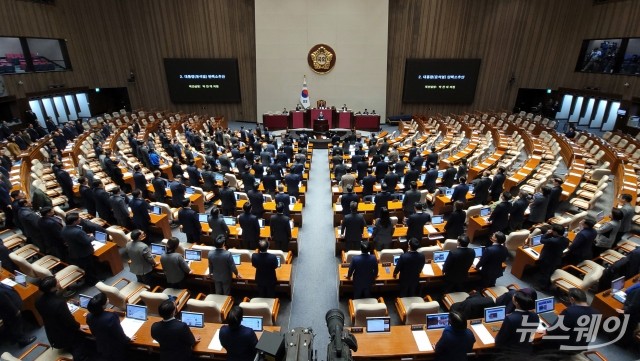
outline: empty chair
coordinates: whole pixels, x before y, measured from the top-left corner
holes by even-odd
[[[163,290],[158,287],[156,287],[153,292],[145,290],[140,292],[140,299],[148,307],[149,314],[158,315],[158,310],[161,303],[171,298],[175,297],[175,301],[178,313],[186,303],[189,298],[189,292],[185,289],[180,289],[168,288]]]
[[[24,360],[33,361],[72,361],[73,359],[72,355],[63,349],[58,349],[42,343],[37,343],[29,347],[29,349],[18,357],[15,357],[8,352],[5,352],[0,355],[0,360],[5,361],[20,361]]]
[[[150,286],[138,282],[130,281],[124,278],[123,277],[110,286],[100,282],[96,283],[96,288],[107,295],[108,302],[115,307],[121,310],[126,310],[126,303],[137,304],[140,300],[140,293],[149,290]],[[120,289],[117,287],[123,285]]]
[[[585,211],[574,214],[566,213],[561,216],[551,218],[549,221],[550,224],[558,224],[564,227],[569,227],[570,231],[576,228],[578,223],[588,215],[588,211]],[[571,225],[576,225],[575,228]]]
[[[441,246],[442,250],[445,251],[450,251],[456,249],[458,245],[458,241],[455,239],[446,239],[442,245]]]
[[[381,298],[376,299],[374,298],[366,298],[362,299],[349,300],[349,310],[352,322],[352,326],[361,327],[366,326],[366,319],[369,317],[380,317],[388,315],[388,311],[383,299]]]
[[[435,246],[421,247],[417,250],[418,253],[422,253],[425,257],[425,261],[433,260],[433,253],[437,251],[441,251],[442,249],[437,245],[433,245]]]
[[[586,292],[593,286],[597,284],[604,271],[604,267],[590,260],[586,260],[577,266],[570,265],[558,270],[554,271],[551,277],[551,282],[560,290],[566,293],[572,288],[579,288]]]
[[[228,313],[233,306],[233,300],[232,296],[212,294],[206,296],[201,293],[194,299],[189,299],[187,302],[186,309],[191,312],[196,312],[203,313],[205,322],[212,323],[221,323],[225,321]]]
[[[480,210],[485,206],[483,205],[473,205],[475,206],[470,206],[466,211],[466,218],[465,223],[468,224],[471,217],[478,216],[480,215]]]
[[[262,317],[264,326],[271,326],[276,324],[279,308],[279,298],[257,298],[250,299],[245,297],[245,299],[239,305],[243,310],[243,316],[253,316]]]
[[[516,249],[524,245],[528,238],[530,234],[529,230],[524,229],[519,231],[511,232],[507,237],[505,243],[505,247],[511,252],[515,252]]]
[[[109,226],[106,230],[110,238],[110,240],[117,244],[118,248],[125,248],[128,242],[132,241],[131,240],[130,236],[124,232],[123,228],[118,226]]]
[[[425,298],[415,297],[410,297],[396,298],[396,308],[401,320],[405,325],[414,324],[425,324],[426,316],[428,314],[438,313],[440,308],[438,302],[432,300],[428,294]]]
[[[401,249],[384,249],[380,251],[379,252],[379,262],[382,263],[393,262],[395,256],[398,256],[403,254],[405,252]]]
[[[570,204],[578,209],[583,211],[593,209],[594,206],[598,199],[602,196],[603,192],[604,191],[597,191],[591,199],[587,200],[580,198],[574,198],[570,200]]]
[[[251,257],[253,253],[251,250],[241,249],[232,248],[228,250],[231,254],[239,254],[240,256],[241,262],[251,262]]]

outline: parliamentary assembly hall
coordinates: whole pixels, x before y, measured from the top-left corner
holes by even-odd
[[[640,359],[640,61],[640,0],[0,0],[0,361],[172,361],[205,360],[256,361],[411,361],[434,360],[628,361]]]

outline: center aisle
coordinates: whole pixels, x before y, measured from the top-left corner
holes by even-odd
[[[323,360],[326,356],[326,348],[329,341],[329,336],[325,322],[325,314],[330,309],[338,307],[337,278],[336,260],[334,254],[334,247],[335,237],[333,231],[332,201],[329,174],[328,153],[327,149],[314,149],[306,194],[306,204],[303,211],[303,226],[299,235],[300,242],[299,251],[295,267],[295,277],[289,327],[311,327],[316,335],[314,341],[314,347],[318,352],[318,357]]]

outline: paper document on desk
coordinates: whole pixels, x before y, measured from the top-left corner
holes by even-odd
[[[93,247],[94,251],[94,252],[98,250],[104,246],[106,244],[96,241],[92,241],[91,243]]]
[[[217,329],[215,333],[209,345],[208,344],[208,349],[218,351],[222,350],[222,346],[220,342],[219,335],[219,331],[221,330]]]
[[[472,264],[474,268],[475,267],[476,267],[479,262],[480,258],[478,257],[476,257],[473,262]]]
[[[419,351],[432,351],[433,347],[430,341],[426,332],[427,331],[421,330],[415,330],[417,331],[412,331],[413,336]]]
[[[482,343],[486,345],[495,343],[495,339],[494,338],[490,333],[485,326],[486,325],[479,323],[481,324],[476,324],[471,326],[474,332],[479,336]]]
[[[426,224],[424,227],[427,231],[429,234],[438,233],[438,230],[436,228],[429,224]]]
[[[528,248],[524,250],[526,252],[532,257],[537,260],[539,257],[539,253],[533,249],[532,248]]]
[[[1,281],[0,282],[1,283],[6,285],[10,287],[13,287],[17,285],[17,283],[13,281],[13,280],[9,278],[6,278]]]
[[[131,338],[135,335],[145,322],[145,321],[128,318],[124,318],[121,322],[121,325],[124,332],[127,337]]]
[[[428,263],[423,266],[422,273],[428,276],[435,276],[432,266],[430,263]]]

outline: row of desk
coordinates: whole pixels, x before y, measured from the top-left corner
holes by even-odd
[[[337,128],[346,129],[354,129],[376,131],[380,131],[380,115],[374,114],[355,114],[350,111],[340,111],[329,109],[318,109],[314,108],[306,111],[293,111],[283,114],[263,114],[263,125],[270,130],[294,129],[307,128],[315,129],[315,124],[319,119],[321,113],[323,118],[327,121],[329,129]]]

